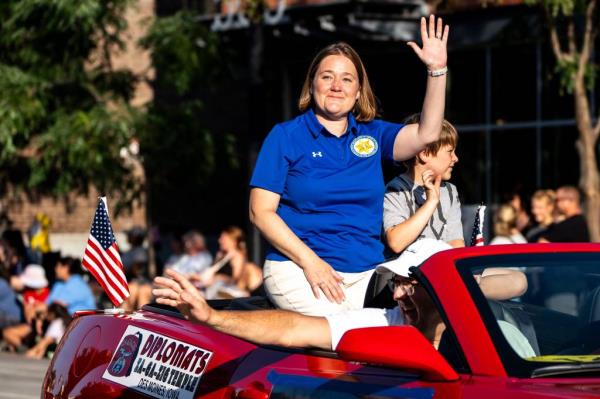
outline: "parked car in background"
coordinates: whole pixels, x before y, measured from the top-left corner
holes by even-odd
[[[143,398],[288,398],[299,397],[340,398],[368,397],[389,398],[583,398],[600,396],[600,244],[524,244],[475,247],[448,250],[434,255],[414,271],[414,277],[426,288],[442,316],[447,328],[438,352],[414,326],[356,329],[346,333],[335,351],[260,346],[187,321],[174,309],[152,303],[131,314],[114,314],[104,311],[79,313],[69,327],[50,364],[42,389],[42,398],[120,397]],[[491,267],[517,268],[527,274],[528,290],[521,296],[508,301],[486,300],[473,276]],[[215,308],[256,309],[271,306],[263,297],[211,302]],[[506,331],[516,331],[530,344],[530,355],[524,358],[511,345],[512,339]],[[512,325],[511,329],[500,328],[499,321]]]

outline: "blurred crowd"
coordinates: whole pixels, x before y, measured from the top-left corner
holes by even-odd
[[[9,229],[0,230],[0,350],[21,353],[33,358],[50,357],[76,311],[82,310],[112,308],[112,304],[95,279],[82,267],[81,260],[51,251],[48,232],[50,221],[46,215],[38,214],[26,235],[19,230]],[[126,249],[121,255],[130,290],[130,298],[120,306],[126,310],[135,310],[152,300],[152,278],[170,268],[176,270],[189,277],[208,299],[223,299],[262,294],[262,269],[248,260],[245,235],[242,229],[236,226],[227,227],[221,233],[211,252],[204,236],[200,231],[192,230],[180,235],[171,233],[161,236],[158,231],[147,231],[141,227],[136,226],[126,231],[128,245],[123,245]]]
[[[555,190],[549,189],[536,190],[531,197],[529,203],[519,194],[514,194],[496,209],[493,219],[493,237],[489,244],[531,243],[544,242],[589,242],[590,238],[586,219],[583,213],[581,193],[575,186],[561,186]]]

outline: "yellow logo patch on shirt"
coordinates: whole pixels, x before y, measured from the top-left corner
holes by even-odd
[[[353,140],[350,146],[352,151],[356,156],[361,157],[369,157],[373,155],[377,152],[378,148],[378,143],[372,136],[363,135],[358,137]]]

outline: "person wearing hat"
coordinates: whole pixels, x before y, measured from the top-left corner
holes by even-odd
[[[38,303],[44,303],[48,297],[49,293],[48,281],[43,267],[36,264],[30,264],[25,268],[23,273],[19,276],[23,289],[22,293],[23,297],[23,301],[25,305],[32,305]]]
[[[392,309],[381,309],[369,308],[347,311],[324,317],[303,315],[299,313],[284,310],[240,311],[215,310],[209,306],[202,296],[189,280],[179,273],[169,270],[166,274],[172,278],[158,277],[154,280],[157,287],[153,292],[158,303],[177,307],[189,321],[208,326],[222,332],[259,344],[292,347],[312,347],[330,350],[334,350],[345,332],[352,329],[379,326],[412,325],[417,328],[438,348],[445,325],[425,289],[415,280],[410,277],[409,268],[418,266],[435,253],[451,248],[447,243],[431,239],[422,239],[409,246],[400,257],[393,261],[377,266],[377,272],[392,272],[394,276],[389,283],[398,306]],[[508,299],[523,294],[527,285],[525,277],[520,271],[504,269],[489,270],[476,278],[485,296],[492,299]],[[516,346],[519,354],[525,357],[534,356],[534,351],[519,331],[514,326],[507,326],[511,330],[508,334],[519,338]]]
[[[28,264],[20,275],[15,277],[13,285],[18,287],[23,298],[23,305],[24,323],[20,323],[6,328],[3,332],[4,339],[9,346],[18,351],[25,350],[27,341],[33,340],[34,336],[30,336],[31,333],[41,331],[45,312],[44,311],[46,301],[49,296],[49,292],[48,281],[43,267],[36,264]]]

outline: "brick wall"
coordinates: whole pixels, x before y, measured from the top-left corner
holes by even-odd
[[[74,195],[70,197],[68,205],[66,201],[60,201],[50,198],[43,198],[37,202],[23,201],[10,207],[8,215],[16,228],[26,232],[37,212],[43,212],[52,219],[51,233],[72,233],[89,232],[92,219],[97,206],[98,196],[94,190],[88,197]],[[116,203],[116,199],[108,197],[109,214],[115,231],[125,230],[135,225],[145,226],[145,208],[141,206],[134,207],[131,213],[123,214],[118,217],[114,218],[114,207]]]

